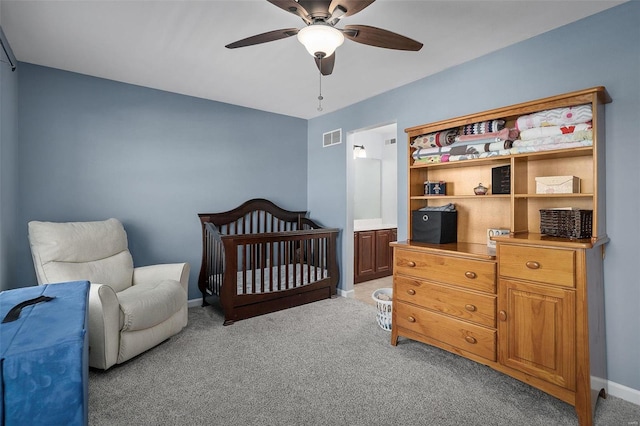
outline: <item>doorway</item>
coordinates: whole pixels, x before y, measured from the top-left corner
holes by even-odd
[[[390,278],[380,278],[374,283],[369,281],[354,285],[354,277],[356,273],[356,243],[353,238],[359,232],[393,230],[397,229],[397,188],[398,184],[397,167],[397,122],[389,122],[349,132],[347,135],[346,158],[347,196],[346,220],[343,266],[344,264],[346,281],[344,287],[347,297],[354,297],[356,291],[368,293],[362,295],[358,294],[359,299],[366,299],[373,292],[368,290],[371,285],[378,285],[377,288],[389,286]],[[363,150],[367,156],[362,155]],[[358,278],[359,283],[363,277]]]

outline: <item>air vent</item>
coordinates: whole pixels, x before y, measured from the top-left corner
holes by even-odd
[[[341,129],[337,129],[323,134],[323,147],[326,147],[338,144],[342,143],[341,142]]]
[[[396,143],[396,138],[392,138],[390,139],[386,139],[385,141],[385,145],[391,145]]]

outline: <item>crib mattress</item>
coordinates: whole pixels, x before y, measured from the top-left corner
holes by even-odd
[[[329,271],[323,268],[302,264],[291,264],[287,265],[276,265],[271,267],[253,270],[241,271],[237,272],[237,295],[250,294],[259,294],[268,293],[272,291],[280,291],[303,286],[316,282],[329,277]],[[222,282],[222,275],[210,276],[211,281],[215,281]],[[243,284],[246,279],[246,292]],[[273,280],[273,289],[270,287]]]

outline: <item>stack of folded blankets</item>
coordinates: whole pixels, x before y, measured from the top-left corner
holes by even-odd
[[[514,141],[511,154],[574,148],[593,145],[592,120],[592,111],[591,104],[573,107],[557,108],[519,117],[516,122],[516,127],[520,134],[519,140]]]
[[[481,158],[498,155],[504,155],[503,151],[511,148],[513,142],[518,136],[517,130],[505,128],[505,120],[492,120],[470,124],[462,127],[419,136],[413,140],[411,146],[416,149],[412,154],[414,161],[414,165],[421,164],[458,161],[475,158]]]
[[[412,142],[414,165],[447,162],[531,152],[572,148],[592,145],[592,131],[591,127],[592,113],[590,104],[575,107],[557,108],[519,117],[514,128],[505,128],[505,120],[491,120],[471,124],[458,128],[418,136]]]

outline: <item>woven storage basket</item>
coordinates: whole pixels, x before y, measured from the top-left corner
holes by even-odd
[[[575,239],[590,238],[592,235],[592,210],[584,210],[580,209],[572,210],[550,209],[540,209],[540,233],[551,236]]]
[[[392,288],[382,288],[373,292],[372,297],[376,303],[377,310],[376,319],[380,327],[385,330],[389,331],[391,330],[392,314],[392,296],[393,292]],[[383,300],[388,298],[390,300]]]

